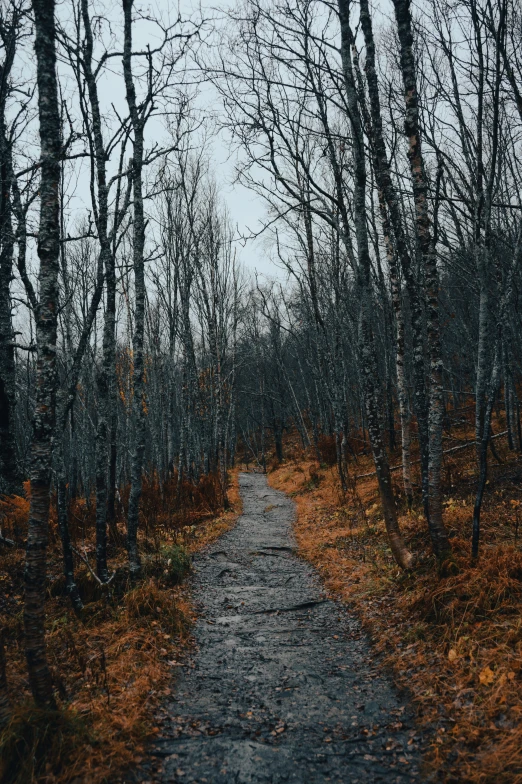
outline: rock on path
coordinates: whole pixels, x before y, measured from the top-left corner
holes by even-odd
[[[269,782],[323,783],[420,782],[419,755],[414,727],[392,684],[372,666],[370,649],[357,621],[349,617],[343,606],[326,598],[311,567],[296,556],[291,528],[294,511],[292,500],[267,486],[266,478],[259,474],[241,474],[240,483],[244,511],[236,526],[197,558],[194,590],[202,613],[195,629],[196,651],[178,679],[174,701],[166,706],[168,718],[153,750],[159,769],[149,764],[145,777],[156,782],[192,782],[211,784]]]

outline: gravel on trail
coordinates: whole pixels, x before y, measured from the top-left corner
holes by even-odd
[[[200,614],[195,629],[195,649],[180,671],[172,701],[165,704],[161,735],[155,740],[148,763],[141,769],[140,781],[210,784],[277,782],[368,784],[372,782],[400,783],[420,782],[420,740],[410,714],[390,680],[375,666],[369,644],[358,623],[341,604],[327,598],[313,569],[296,555],[292,529],[294,503],[282,493],[270,488],[262,474],[240,474],[243,512],[235,527],[197,557],[195,564],[194,595]]]

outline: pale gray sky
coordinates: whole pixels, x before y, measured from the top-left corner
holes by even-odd
[[[212,163],[212,173],[218,183],[222,199],[226,202],[233,224],[237,232],[237,254],[246,268],[270,277],[280,277],[280,270],[271,262],[263,239],[243,242],[238,237],[259,232],[265,213],[265,205],[261,198],[245,187],[233,182],[234,168],[237,158],[225,133],[213,133],[205,146]],[[107,117],[114,116],[115,111],[121,116],[126,116],[125,90],[122,75],[121,58],[116,57],[110,61],[110,68],[99,82],[100,96],[103,112]],[[70,216],[83,214],[89,209],[90,199],[88,187],[89,175],[87,164],[79,165],[75,162],[74,169],[75,173],[68,190],[75,194],[70,202]],[[109,24],[117,48],[122,45],[122,20],[121,1],[94,0],[93,7]],[[174,20],[178,12],[178,5],[168,0],[136,0],[135,5],[136,10],[165,21]],[[158,28],[154,25],[144,21],[135,25],[133,32],[135,49],[145,50],[148,44],[153,48],[158,42]],[[207,84],[200,87],[197,105],[203,114],[215,115],[219,111],[220,99],[213,87]],[[180,0],[179,9],[183,18],[218,17],[220,12],[209,3],[207,7],[201,8],[190,0]],[[161,119],[152,119],[147,128],[147,139],[149,144],[156,140],[159,144],[168,137]],[[73,103],[77,89],[69,69],[63,64],[60,68],[62,82],[65,92],[69,91]],[[69,0],[64,0],[59,6],[60,19],[72,21],[69,16],[71,7]],[[225,4],[220,2],[220,10],[225,9]],[[226,6],[230,7],[234,4],[227,0]]]

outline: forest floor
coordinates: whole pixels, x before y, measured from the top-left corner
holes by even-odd
[[[237,471],[233,471],[229,491],[230,509],[221,515],[205,508],[203,493],[198,497],[187,526],[181,518],[162,517],[149,501],[155,496],[154,487],[145,492],[143,508],[148,517],[139,539],[143,558],[143,577],[132,583],[126,564],[122,521],[120,542],[111,545],[110,569],[116,572],[109,595],[104,595],[84,562],[79,561],[76,577],[85,606],[81,618],[76,617],[63,590],[60,544],[54,514],[51,520],[46,611],[48,657],[60,701],[60,710],[53,714],[35,710],[29,691],[23,645],[23,588],[24,548],[2,548],[0,567],[0,609],[6,650],[7,676],[13,713],[10,725],[0,736],[0,782],[11,784],[94,784],[121,781],[125,770],[137,767],[150,740],[157,734],[158,706],[170,694],[177,675],[180,658],[185,655],[195,614],[185,576],[190,572],[192,555],[234,525],[241,509]],[[94,558],[92,510],[79,500],[70,508],[70,521],[80,521],[73,535],[86,561]],[[29,499],[15,496],[3,502],[4,520],[23,542],[28,517]]]
[[[265,475],[252,473],[239,476],[244,511],[236,526],[197,556],[193,589],[199,616],[194,632],[195,645],[182,670],[173,698],[163,703],[164,720],[152,753],[156,760],[143,766],[141,781],[164,783],[183,782],[215,784],[277,782],[359,784],[382,781],[390,784],[420,781],[420,737],[389,675],[377,671],[367,638],[356,619],[339,602],[328,600],[316,572],[296,556],[292,524],[295,514],[292,500],[267,486]]]
[[[470,549],[471,524],[477,477],[473,447],[444,455],[445,521],[450,532],[458,573],[447,576],[438,573],[431,551],[419,497],[409,513],[401,489],[401,471],[393,473],[402,529],[416,562],[411,573],[402,573],[393,561],[387,543],[375,476],[371,457],[362,455],[350,461],[350,492],[342,494],[335,467],[312,459],[292,441],[284,464],[271,466],[269,484],[288,493],[297,503],[297,518],[294,528],[299,554],[318,569],[330,596],[341,598],[355,613],[371,636],[374,651],[381,653],[381,664],[410,695],[417,712],[418,727],[428,730],[430,741],[425,760],[439,781],[480,784],[519,784],[522,780],[522,553],[519,542],[519,525],[522,508],[522,460],[508,449],[505,438],[494,439],[496,456],[490,456],[489,478],[483,507],[481,551],[478,563],[471,564]],[[471,438],[468,426],[451,430],[450,448]]]
[[[0,571],[0,613],[6,619],[7,672],[14,713],[9,732],[0,737],[0,782],[47,784],[125,782],[140,765],[146,781],[192,781],[229,782],[240,766],[256,782],[265,768],[277,776],[291,760],[304,781],[344,780],[337,765],[351,755],[360,781],[402,776],[402,780],[513,784],[522,784],[522,551],[518,543],[522,504],[522,460],[508,449],[505,438],[495,439],[482,518],[481,555],[474,565],[470,559],[470,535],[476,476],[473,447],[444,455],[445,520],[450,532],[457,574],[439,574],[430,549],[419,497],[408,512],[401,489],[400,471],[392,473],[403,532],[416,561],[411,573],[400,573],[389,553],[371,458],[360,451],[350,462],[350,491],[342,494],[326,443],[319,461],[298,446],[293,435],[286,445],[286,461],[269,470],[268,483],[294,499],[297,513],[291,534],[292,502],[266,487],[264,476],[244,476],[245,514],[234,530],[240,507],[237,470],[232,475],[231,509],[221,516],[209,512],[189,525],[147,524],[143,532],[144,577],[133,586],[127,576],[122,548],[114,547],[111,564],[117,571],[110,602],[99,590],[87,567],[78,568],[78,580],[87,606],[82,619],[76,619],[63,593],[59,539],[52,521],[47,609],[49,657],[62,708],[54,717],[34,710],[29,695],[22,643],[23,549],[3,549]],[[11,499],[3,517],[22,533],[28,510],[28,499]],[[452,448],[471,439],[468,425],[452,428],[446,445]],[[196,556],[198,574],[192,587],[181,581],[187,570],[187,554]],[[84,537],[82,552],[92,559],[93,543]],[[87,520],[87,511],[76,506],[71,517]],[[314,566],[323,583],[316,582],[306,562]],[[409,694],[411,713],[398,695]],[[346,696],[341,706],[336,701],[340,688]],[[421,752],[425,766],[417,773]]]

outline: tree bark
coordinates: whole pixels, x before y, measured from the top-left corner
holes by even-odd
[[[14,412],[16,403],[15,388],[15,358],[14,337],[11,314],[11,301],[10,288],[14,250],[14,243],[11,208],[9,171],[8,160],[11,155],[10,144],[6,138],[4,117],[0,106],[0,267],[0,494],[21,494],[21,483],[17,464],[14,425]]]
[[[485,393],[486,399],[484,406],[484,417],[481,438],[478,448],[479,472],[479,478],[474,507],[472,529],[472,559],[475,560],[478,556],[479,552],[480,532],[480,520],[483,497],[486,485],[488,464],[487,457],[488,447],[490,442],[491,430],[491,421],[494,403],[498,389],[499,379],[499,346],[497,345],[493,362],[491,377],[489,381],[488,388]]]
[[[109,462],[109,438],[111,423],[111,400],[114,393],[115,336],[116,294],[115,259],[111,250],[108,229],[108,190],[106,174],[106,152],[103,139],[102,126],[97,84],[93,69],[93,53],[94,43],[90,18],[88,0],[81,0],[81,13],[85,32],[83,68],[88,91],[92,117],[92,134],[94,142],[95,168],[98,200],[96,218],[96,224],[100,250],[101,262],[104,270],[106,283],[106,305],[103,330],[102,365],[97,379],[98,391],[98,423],[96,435],[96,556],[98,577],[104,582],[108,581],[107,552],[107,514],[108,498],[107,485]]]
[[[133,0],[123,0],[124,24],[124,37],[123,68],[127,100],[134,136],[133,142],[134,148],[132,163],[133,203],[133,264],[135,295],[134,330],[133,341],[133,402],[134,440],[131,467],[131,488],[129,500],[127,531],[127,548],[131,573],[137,575],[141,570],[141,563],[138,549],[137,536],[139,521],[139,509],[142,490],[142,472],[145,447],[145,399],[144,354],[145,294],[144,258],[145,230],[142,177],[144,145],[144,112],[138,108],[132,69],[132,14]]]
[[[12,142],[8,137],[5,114],[10,85],[10,75],[15,55],[18,31],[18,9],[13,8],[11,17],[3,21],[3,30],[4,60],[0,65],[0,494],[20,494],[22,490],[21,476],[17,465],[15,431],[14,430],[16,397],[15,392],[15,358],[14,337],[11,312],[12,308],[10,286],[13,273],[14,241],[13,224],[13,209],[11,192],[13,175],[12,166]]]
[[[31,497],[25,573],[25,601],[24,614],[25,648],[31,689],[36,703],[40,706],[55,707],[51,675],[47,662],[45,639],[45,593],[52,456],[52,446],[56,409],[56,355],[59,257],[59,199],[61,138],[56,69],[54,0],[33,0],[38,93],[39,124],[41,148],[40,219],[38,239],[39,271],[39,300],[36,318],[37,362],[36,373],[36,397],[31,454]]]
[[[368,0],[360,0],[360,18],[366,46],[365,73],[367,78],[370,114],[367,120],[371,145],[375,177],[378,186],[381,215],[386,242],[391,244],[399,259],[409,298],[410,304],[413,345],[414,411],[417,418],[421,456],[421,467],[423,498],[426,515],[429,521],[429,433],[424,340],[425,328],[421,293],[414,272],[414,266],[410,253],[397,191],[393,182],[384,137],[375,55],[373,28]],[[409,452],[409,415],[406,411],[404,396],[399,388],[399,403],[401,407],[401,424],[407,428],[403,433],[403,454]],[[397,358],[398,385],[403,380],[404,363],[398,353]],[[406,466],[405,485],[407,495],[411,494],[411,481],[408,477],[409,470]],[[400,352],[399,331],[404,329],[404,323],[397,322],[397,351]],[[394,305],[397,320],[397,307],[398,301],[395,296]],[[388,259],[392,258],[391,249],[387,247]]]
[[[341,28],[341,50],[343,73],[352,138],[352,151],[354,170],[354,200],[353,205],[362,298],[361,314],[362,322],[361,363],[368,428],[374,461],[376,469],[383,512],[391,550],[399,566],[404,569],[410,568],[413,559],[402,538],[399,525],[388,460],[384,445],[380,422],[377,398],[375,345],[371,326],[372,304],[370,271],[371,267],[366,218],[366,173],[363,131],[354,79],[351,57],[352,34],[349,24],[349,0],[338,0],[338,4]]]
[[[428,470],[429,492],[429,505],[426,511],[433,549],[438,559],[443,561],[452,552],[442,515],[442,497],[440,484],[442,460],[442,429],[444,409],[443,405],[442,366],[438,300],[439,282],[435,251],[432,235],[427,196],[428,186],[423,156],[419,117],[419,105],[413,45],[412,22],[410,0],[393,0],[400,45],[400,60],[405,102],[405,134],[409,141],[408,155],[415,207],[415,225],[417,242],[421,257],[425,278],[428,342],[430,366],[429,421],[429,459]]]

